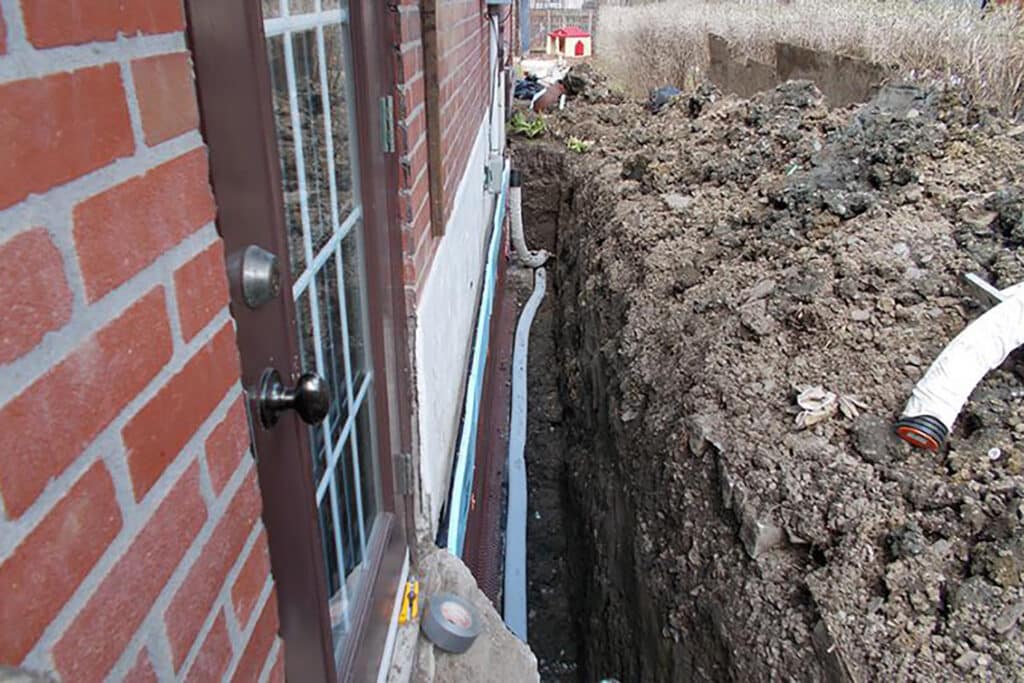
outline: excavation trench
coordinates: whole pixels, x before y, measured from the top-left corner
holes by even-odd
[[[721,679],[728,648],[716,635],[714,608],[697,606],[689,620],[671,625],[665,620],[665,587],[654,587],[643,572],[652,540],[640,528],[637,509],[654,513],[658,474],[643,466],[643,447],[616,406],[623,405],[615,349],[623,321],[623,304],[612,299],[583,303],[580,298],[582,282],[588,278],[587,248],[588,222],[597,217],[580,211],[587,193],[567,171],[565,153],[555,146],[536,144],[515,149],[515,165],[524,172],[523,213],[528,243],[532,249],[543,248],[555,256],[548,262],[549,292],[535,319],[530,336],[527,457],[529,497],[528,524],[528,568],[529,642],[538,657],[542,681],[595,681],[607,678],[621,681]],[[509,279],[520,301],[526,300],[533,282],[531,270],[513,269]],[[701,472],[696,486],[710,491],[715,485],[713,472]],[[717,518],[721,511],[708,510]]]
[[[948,91],[886,88],[872,104],[853,110],[830,110],[812,84],[793,81],[747,101],[700,88],[658,115],[605,93],[549,116],[545,141],[515,143],[512,163],[522,171],[524,224],[529,247],[549,250],[548,293],[532,327],[529,358],[527,571],[529,640],[546,681],[714,681],[1021,680],[1024,662],[1024,365],[1014,358],[979,384],[940,454],[916,452],[892,435],[892,423],[931,359],[979,310],[958,285],[964,272],[979,272],[1001,289],[1024,279],[1024,133]],[[796,395],[815,385],[838,401],[829,412],[801,412]],[[523,302],[532,286],[531,270],[511,268],[510,282]],[[570,138],[594,141],[590,151],[570,150]]]

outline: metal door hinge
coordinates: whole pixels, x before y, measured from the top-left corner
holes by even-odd
[[[411,495],[413,492],[413,486],[415,477],[413,463],[413,459],[411,453],[399,453],[394,455],[395,475],[398,495]]]
[[[382,132],[382,144],[384,153],[393,153],[395,149],[394,110],[394,105],[393,96],[380,97],[381,120]]]

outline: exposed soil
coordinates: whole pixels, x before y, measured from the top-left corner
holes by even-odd
[[[528,464],[531,480],[531,545],[531,641],[546,679],[693,680],[1024,680],[1024,370],[1012,359],[978,385],[941,454],[913,450],[892,436],[891,428],[914,384],[944,345],[982,311],[960,286],[962,273],[976,271],[1003,288],[1024,278],[1024,132],[950,90],[885,89],[874,102],[858,108],[831,111],[811,83],[792,82],[747,101],[701,87],[653,115],[639,102],[579,97],[548,119],[548,140],[514,146],[515,161],[525,174],[525,215],[530,245],[552,248],[551,353],[543,350],[544,315],[531,342],[531,409]],[[867,406],[804,428],[796,426],[795,387],[818,385]],[[566,150],[568,136],[594,142],[585,154]]]

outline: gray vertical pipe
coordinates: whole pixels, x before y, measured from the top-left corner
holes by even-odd
[[[520,44],[520,54],[525,56],[529,52],[531,28],[530,27],[530,16],[529,7],[531,0],[519,0]]]
[[[546,286],[546,270],[542,267],[535,270],[535,285],[517,323],[513,353],[510,429],[508,459],[508,507],[507,511],[504,583],[504,620],[509,629],[524,642],[527,642],[526,559],[527,490],[526,468],[524,455],[527,426],[527,378],[529,333],[535,315],[545,294]]]

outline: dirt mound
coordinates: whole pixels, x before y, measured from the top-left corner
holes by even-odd
[[[561,196],[557,217],[557,337],[569,467],[568,490],[580,526],[571,537],[585,647],[580,665],[586,677],[614,675],[621,680],[994,680],[1024,680],[1024,439],[1023,368],[1010,361],[979,384],[940,455],[913,450],[892,436],[891,427],[916,381],[945,344],[981,311],[960,287],[963,272],[979,272],[1002,288],[1024,279],[1024,132],[953,92],[890,87],[859,109],[829,110],[813,84],[793,81],[747,101],[702,87],[653,115],[640,102],[572,104],[549,120],[553,141],[515,150],[525,172],[558,164],[561,177],[545,181]],[[796,391],[814,384],[847,399],[847,409],[802,430],[797,424]],[[595,141],[580,155],[561,147],[569,136]]]
[[[578,97],[587,102],[614,103],[621,103],[625,99],[621,91],[609,84],[607,76],[588,62],[582,62],[571,67],[562,80],[567,97]]]

